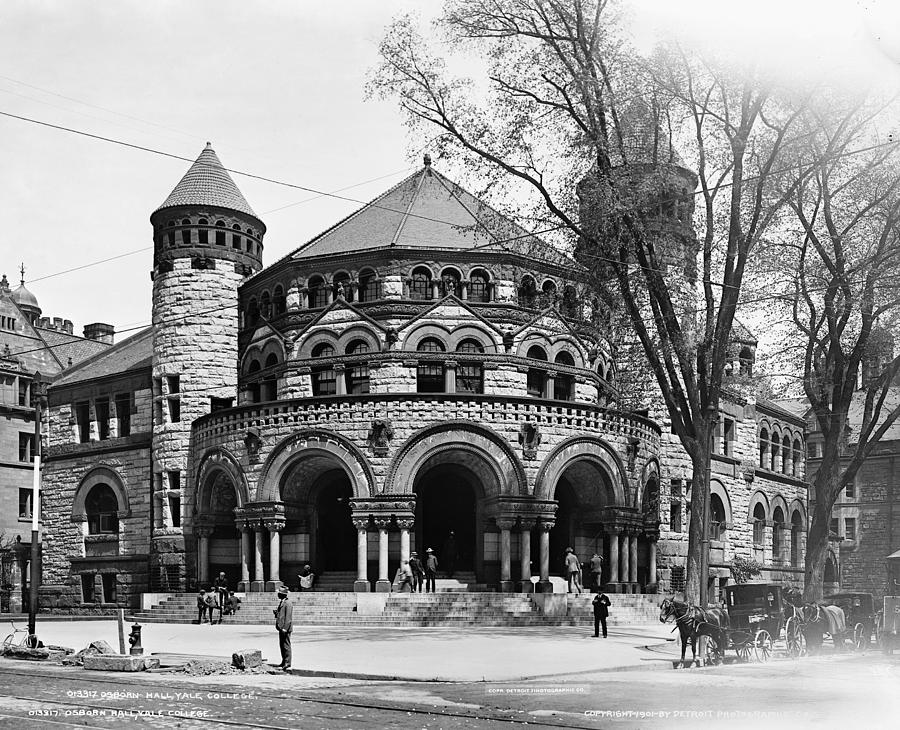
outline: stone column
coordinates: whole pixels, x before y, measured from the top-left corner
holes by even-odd
[[[548,593],[552,592],[552,585],[549,579],[549,561],[550,557],[549,538],[549,533],[553,526],[552,522],[541,520],[538,527],[541,531],[540,536],[540,592],[544,592]]]
[[[627,533],[623,531],[618,537],[620,543],[619,546],[620,568],[619,566],[620,581],[625,584],[629,581],[630,571],[629,561],[630,555],[629,550],[628,537]],[[623,592],[629,592],[628,586],[623,585]]]
[[[269,578],[266,584],[266,591],[276,591],[281,582],[280,575],[280,532],[285,526],[284,520],[266,520],[265,525],[269,532],[270,548],[269,555],[270,559]]]
[[[346,395],[346,376],[345,378],[346,366],[343,364],[339,363],[334,365],[336,384],[336,395]]]
[[[440,282],[436,279],[432,279],[430,283],[431,283],[431,290],[432,296],[430,297],[434,300],[439,299],[439,290]]]
[[[379,534],[379,573],[375,588],[376,592],[391,592],[391,584],[388,574],[388,529],[390,526],[390,520],[381,518],[374,520]]]
[[[609,529],[610,541],[610,547],[609,562],[610,570],[609,583],[613,585],[613,590],[618,592],[619,572],[619,534],[620,530],[616,528]]]
[[[411,518],[407,519],[398,517],[395,521],[400,531],[400,562],[402,566],[404,561],[408,561],[410,556],[410,531],[414,525],[414,520]]]
[[[499,518],[495,520],[500,530],[500,558],[501,562],[500,569],[501,592],[511,592],[515,589],[511,579],[511,530],[515,524],[515,519],[507,519]]]
[[[630,565],[629,580],[633,585],[632,589],[636,592],[637,576],[637,545],[638,539],[636,533],[632,532],[629,536],[629,561]]]
[[[543,398],[551,400],[555,398],[555,372],[547,371],[544,375],[544,387]]]
[[[449,360],[444,362],[445,368],[445,393],[456,393],[456,372],[457,362],[455,361]]]
[[[254,578],[251,584],[251,591],[262,592],[265,587],[265,581],[263,567],[263,527],[260,521],[255,521],[252,525],[254,532],[254,540],[255,544],[254,557]]]
[[[531,531],[534,525],[534,521],[520,520],[520,565],[521,579],[519,591],[525,593],[529,593],[533,591],[534,587],[531,581]]]
[[[411,278],[403,278],[403,299],[410,299],[410,290]]]
[[[285,303],[287,311],[295,311],[299,309],[301,305],[301,294],[297,279],[291,279],[288,286]]]
[[[239,526],[241,533],[241,576],[237,591],[246,592],[250,590],[250,578],[249,567],[251,556],[251,531],[249,525],[245,522],[241,522]]]
[[[199,537],[198,554],[198,579],[202,588],[209,588],[209,539],[212,533],[212,528],[208,527],[199,527],[196,531]]]
[[[334,293],[332,281],[324,284],[325,288],[326,300],[326,306],[331,304],[334,300]]]
[[[357,578],[354,584],[354,592],[369,592],[371,588],[368,578],[368,538],[367,540],[369,519],[367,515],[366,517],[354,517],[353,522],[354,526],[357,531]]]
[[[301,309],[309,309],[309,290],[306,286],[300,289],[301,301]]]
[[[468,290],[469,280],[463,278],[460,283],[461,291],[461,300],[468,300]]]
[[[650,584],[657,584],[657,543],[656,539],[651,538],[649,544],[649,580]]]

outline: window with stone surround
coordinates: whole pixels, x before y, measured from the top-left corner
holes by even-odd
[[[555,306],[558,296],[557,286],[555,282],[551,280],[546,280],[542,286],[541,299],[541,307],[544,308],[552,306]]]
[[[311,309],[324,307],[327,302],[327,293],[324,279],[320,276],[314,276],[309,279],[307,284],[308,296],[308,305]]]
[[[353,292],[352,292],[350,275],[346,272],[340,272],[334,276],[332,282],[333,298],[337,300],[339,293],[346,301],[350,302],[353,301]]]
[[[90,441],[90,427],[91,423],[90,412],[90,404],[87,400],[74,404],[75,417],[79,442],[86,443]]]
[[[198,228],[198,240],[199,244],[204,245],[208,245],[208,230],[205,228]],[[198,222],[198,226],[204,226],[208,225],[207,219],[201,218]]]
[[[527,374],[527,395],[539,398],[544,397],[545,391],[545,386],[546,368],[529,367]],[[526,357],[533,360],[538,360],[546,362],[548,358],[546,353],[542,347],[535,345],[530,347],[527,352]]]
[[[728,457],[734,457],[735,433],[736,433],[735,422],[733,419],[725,418],[723,420],[722,445],[722,454]]]
[[[271,296],[268,291],[264,291],[260,297],[259,307],[261,316],[266,319],[270,319],[272,315],[271,306]]]
[[[844,492],[844,496],[846,500],[856,500],[856,485],[852,483],[846,486]]]
[[[174,528],[181,528],[181,498],[177,495],[171,495],[168,497],[169,503],[169,510],[172,526]]]
[[[566,373],[556,373],[554,380],[554,398],[557,400],[572,400],[574,396],[574,376]],[[569,353],[564,351],[557,353],[554,363],[572,367],[576,366],[573,356]]]
[[[226,233],[224,229],[225,225],[224,221],[218,220],[215,225],[217,229],[215,233],[215,242],[217,246],[226,246]]]
[[[91,488],[85,499],[85,513],[88,518],[88,535],[118,534],[118,500],[111,486],[104,483],[98,483]]]
[[[29,396],[30,388],[30,382],[27,378],[19,376],[18,381],[18,405],[27,407],[31,405]]]
[[[180,397],[171,397],[166,398],[169,422],[173,423],[180,422]]]
[[[444,362],[440,360],[424,360],[417,363],[417,391],[425,393],[440,393],[445,392],[445,377]],[[446,352],[444,346],[438,339],[429,337],[422,340],[417,347],[417,352],[434,354]]]
[[[380,296],[380,287],[375,272],[370,269],[361,271],[358,277],[357,298],[359,302],[369,302],[377,300]]]
[[[93,573],[81,573],[82,603],[93,603],[95,600],[94,593],[95,577]]]
[[[322,396],[335,395],[337,390],[336,385],[336,374],[333,363],[313,368],[311,375],[312,377],[312,390],[314,396]],[[329,343],[320,343],[313,348],[311,355],[312,358],[333,358],[335,354],[334,346]]]
[[[792,515],[791,520],[791,566],[799,567],[801,563],[801,539],[803,532],[803,521],[799,511],[795,510]]]
[[[764,505],[758,502],[754,507],[753,518],[753,543],[754,547],[760,548],[764,547],[765,539],[766,513]]]
[[[535,280],[531,275],[525,275],[522,279],[518,291],[518,305],[527,308],[534,308],[537,304],[538,292]]]
[[[364,394],[369,393],[369,370],[368,361],[364,359],[359,362],[353,362],[348,364],[345,371],[346,391],[347,394]],[[345,351],[347,355],[358,356],[363,356],[370,352],[369,344],[366,341],[359,339],[348,344]]]
[[[807,445],[809,458],[818,458],[818,453],[819,449],[818,448],[819,444],[816,442],[809,442]]]
[[[103,593],[102,601],[105,603],[115,603],[117,600],[117,577],[115,573],[101,573],[101,582]]]
[[[167,396],[166,400],[167,406],[167,414],[170,422],[174,423],[180,421],[180,375],[166,375],[165,378],[167,389]]]
[[[783,474],[789,475],[792,473],[793,467],[792,444],[789,436],[786,435],[783,439],[782,446],[782,459],[781,470]]]
[[[784,540],[785,514],[780,506],[774,508],[773,515],[772,544],[772,554],[773,562],[780,562],[783,560]]]
[[[770,445],[770,463],[766,468],[774,472],[778,471],[781,465],[780,456],[780,441],[777,433],[773,432],[771,436]]]
[[[847,541],[856,541],[857,537],[857,522],[856,518],[850,517],[844,518],[844,536]]]
[[[19,488],[18,495],[18,517],[21,519],[32,519],[32,501],[33,493],[32,488]]]
[[[119,437],[125,437],[130,436],[131,430],[131,415],[133,400],[133,394],[129,393],[120,393],[115,395],[115,402],[117,426],[117,433]]]
[[[461,298],[461,275],[457,270],[448,268],[443,271],[440,278],[441,296],[445,296],[454,295]]]
[[[279,284],[274,289],[272,302],[273,308],[273,316],[276,317],[282,315],[287,311],[286,300],[283,286]]]
[[[476,269],[471,272],[469,280],[468,291],[468,300],[476,302],[490,302],[489,276],[483,269]]]
[[[803,460],[803,447],[801,442],[799,439],[795,439],[793,443],[793,453],[792,476],[799,476],[802,474]]]
[[[240,234],[240,229],[239,225],[235,224],[232,227],[233,231],[232,236],[232,248],[236,250],[240,250],[242,246],[242,238]]]
[[[565,317],[572,319],[578,318],[579,312],[579,302],[575,286],[569,285],[564,288],[562,299],[560,305],[560,313]]]
[[[465,339],[458,344],[456,352],[461,356],[457,367],[456,392],[478,394],[483,393],[483,367],[480,361],[465,360],[467,356],[474,356],[483,355],[484,349],[481,343],[474,339]]]
[[[34,435],[33,433],[23,432],[19,432],[19,449],[18,453],[20,462],[29,462],[33,461],[34,455],[33,456]]]
[[[183,228],[181,232],[182,240],[183,245],[191,245],[191,233],[189,228]],[[191,222],[189,219],[182,219],[182,226],[190,226]]]
[[[96,400],[94,405],[97,424],[98,440],[106,440],[110,438],[110,404],[108,396]]]
[[[710,514],[709,535],[710,539],[717,540],[722,540],[727,527],[726,520],[726,512],[722,500],[718,494],[710,494]]]
[[[759,468],[768,469],[768,460],[769,438],[767,429],[761,428],[759,435]]]
[[[417,267],[412,273],[409,289],[410,299],[417,300],[428,300],[432,299],[431,271],[425,267]]]
[[[752,351],[748,346],[741,349],[739,356],[739,370],[741,376],[752,377],[753,355]]]
[[[839,518],[835,517],[831,517],[829,523],[829,533],[833,535],[839,535]]]

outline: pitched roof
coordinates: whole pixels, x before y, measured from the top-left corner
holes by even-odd
[[[134,335],[83,361],[73,368],[63,373],[53,384],[53,388],[126,372],[152,366],[152,327],[147,327]]]
[[[208,205],[239,211],[257,217],[208,142],[205,148],[167,198],[157,210],[182,205]]]
[[[81,337],[57,330],[35,328],[38,333],[52,351],[64,368],[68,367],[69,359],[74,367],[75,366],[95,355],[107,351],[111,346],[105,343]]]
[[[504,216],[435,170],[426,162],[425,166],[349,216],[289,254],[289,258],[304,259],[318,256],[387,248],[478,250],[489,252],[516,253],[565,266],[578,266],[574,261]]]

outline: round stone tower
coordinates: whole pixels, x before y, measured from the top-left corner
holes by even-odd
[[[191,424],[214,409],[236,404],[238,361],[238,287],[251,275],[261,269],[265,225],[255,214],[209,144],[151,218],[154,240],[152,323],[153,327],[153,440],[152,445],[154,520],[151,547],[151,590],[183,590],[186,579],[184,530],[192,515],[186,485]]]

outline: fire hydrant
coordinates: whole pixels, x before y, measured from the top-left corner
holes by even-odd
[[[142,655],[144,652],[141,642],[141,634],[142,628],[140,624],[136,623],[132,627],[128,640],[131,646],[130,651],[130,655]]]

